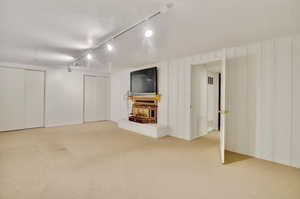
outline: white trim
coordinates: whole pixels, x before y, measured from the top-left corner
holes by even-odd
[[[82,108],[82,122],[83,124],[86,123],[85,120],[85,80],[86,76],[90,76],[89,75],[83,74],[83,98],[82,103],[83,101]]]
[[[22,69],[37,70],[42,71],[46,71],[46,67],[40,66],[30,65],[15,63],[4,62],[0,62],[0,66],[8,68]]]
[[[223,58],[221,57],[217,57],[215,58],[211,58],[204,60],[202,60],[195,62],[190,65],[194,66],[199,65],[213,63],[211,62],[223,61]]]
[[[108,78],[110,77],[110,74],[106,73],[84,73],[83,76],[97,77],[101,77]]]
[[[46,107],[47,99],[47,85],[46,87],[47,81],[47,71],[44,71],[44,119],[43,117],[44,121],[44,128],[46,128],[46,127],[47,113],[46,115],[47,111]]]

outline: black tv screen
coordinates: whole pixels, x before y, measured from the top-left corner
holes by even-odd
[[[152,67],[154,68],[149,68],[137,71],[131,72],[130,75],[130,90],[132,94],[157,94],[157,67]]]

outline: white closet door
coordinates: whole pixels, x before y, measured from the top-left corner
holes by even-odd
[[[107,78],[99,77],[97,78],[96,79],[96,108],[97,106],[96,112],[96,116],[97,120],[107,120],[107,109],[108,105],[107,98],[108,92],[107,88],[108,88]]]
[[[44,125],[44,76],[44,72],[39,71],[25,70],[25,128],[30,128],[43,127]]]
[[[0,131],[4,131],[20,129],[24,129],[24,94],[24,70],[20,69],[12,69],[8,68],[0,67]]]
[[[85,86],[84,101],[84,121],[94,121],[95,119],[95,109],[96,105],[95,104],[96,99],[95,90],[96,92],[95,85],[95,78],[94,78],[90,76],[85,76],[84,81]]]
[[[107,118],[107,102],[108,88],[107,78],[102,77],[90,76],[85,76],[84,80],[85,82],[85,86],[84,103],[85,101],[84,108],[84,120],[85,122],[96,121],[106,120]]]

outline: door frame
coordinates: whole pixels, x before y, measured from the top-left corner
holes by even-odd
[[[87,121],[85,121],[85,92],[86,94],[85,89],[85,78],[88,77],[94,77],[107,78],[105,79],[109,80],[109,76],[104,75],[88,74],[83,74],[83,98],[82,103],[83,101],[82,106],[82,121],[83,125],[85,123],[90,123]],[[110,83],[108,86],[110,87]],[[105,121],[104,119],[103,121]]]
[[[191,91],[192,85],[192,67],[197,65],[208,64],[214,62],[220,61],[222,65],[221,68],[221,88],[221,97],[220,102],[221,100],[220,107],[221,107],[220,114],[220,121],[221,125],[220,132],[220,147],[219,145],[221,163],[225,165],[225,150],[226,130],[226,113],[229,112],[225,110],[226,106],[226,90],[227,92],[226,85],[226,49],[224,48],[220,54],[221,55],[211,58],[207,58],[209,59],[193,62],[190,66],[190,91]],[[190,99],[189,120],[189,132],[191,137],[193,133],[192,130],[192,113],[191,109],[192,101],[192,96],[191,98],[192,93],[190,92]],[[221,132],[223,129],[223,135]],[[193,139],[192,136],[191,139]]]

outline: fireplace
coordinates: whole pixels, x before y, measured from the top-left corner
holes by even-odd
[[[159,95],[153,95],[149,96],[130,96],[129,99],[132,100],[132,109],[131,113],[128,120],[140,123],[157,123],[157,113],[158,107]]]

